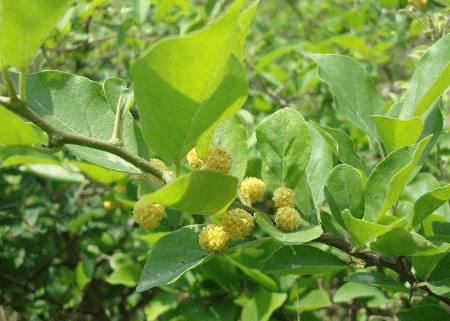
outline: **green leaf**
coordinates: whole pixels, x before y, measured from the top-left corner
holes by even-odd
[[[442,249],[436,246],[419,234],[400,228],[395,228],[390,231],[382,235],[372,244],[371,248],[386,255],[418,256],[435,255],[444,252],[445,248]],[[446,248],[450,247],[448,244]]]
[[[211,171],[205,171],[195,171],[177,178],[174,182],[151,194],[146,195],[143,199],[175,209],[191,213],[208,214],[213,214],[219,211],[229,204],[235,197],[237,192],[238,180],[234,177]]]
[[[426,279],[431,272],[445,255],[445,253],[441,253],[439,254],[434,255],[412,256],[411,259],[412,265],[418,276],[423,279]]]
[[[108,104],[102,85],[86,78],[58,71],[45,71],[38,73],[27,75],[27,105],[48,122],[62,130],[108,141],[112,132],[115,117]],[[106,152],[81,146],[68,145],[69,149],[77,156],[100,166],[115,170],[133,173],[141,173],[135,167],[118,157]],[[149,154],[139,127],[133,120],[130,114],[126,116],[124,121],[123,138],[125,147],[144,158],[148,158]],[[11,75],[17,82],[17,74]]]
[[[366,187],[365,207],[364,220],[372,222],[380,219],[386,212],[398,199],[401,195],[404,187],[421,156],[427,144],[432,136],[428,136],[420,141],[418,144],[405,146],[391,153],[375,167],[368,180]]]
[[[124,285],[129,287],[133,287],[138,284],[139,278],[141,271],[141,266],[134,264],[127,264],[121,266],[112,272],[109,276],[105,278],[105,281],[111,284],[119,284]]]
[[[334,303],[340,303],[348,301],[356,298],[379,297],[385,297],[382,291],[375,287],[371,285],[364,284],[352,282],[347,282],[339,288],[333,298]]]
[[[299,49],[299,44],[290,44],[288,45],[284,45],[280,46],[264,55],[259,57],[258,61],[255,65],[253,72],[256,74],[260,73],[263,69],[273,61],[280,57],[297,49]]]
[[[80,173],[71,171],[61,166],[52,164],[28,164],[20,166],[20,170],[33,173],[40,176],[53,180],[62,181],[85,183],[86,181],[85,177]]]
[[[300,275],[309,274],[320,274],[330,272],[335,272],[349,267],[346,263],[330,253],[325,252],[315,247],[307,245],[295,245],[293,246],[284,246],[274,252],[267,260],[261,270],[263,273],[276,274],[296,274]]]
[[[238,115],[231,115],[216,128],[212,141],[215,146],[219,145],[225,148],[229,153],[232,160],[231,166],[228,175],[234,176],[241,180],[244,178],[247,166],[247,138],[245,129],[241,119]]]
[[[365,184],[365,175],[359,171],[348,165],[340,164],[333,169],[328,177],[324,188],[325,192],[325,196],[330,207],[330,209],[337,222],[344,226],[344,222],[341,216],[342,211],[348,209],[353,217],[358,218],[362,218],[364,214]]]
[[[140,293],[153,287],[169,283],[174,281],[185,272],[200,264],[209,255],[201,247],[199,243],[199,235],[201,231],[202,225],[186,226],[174,232],[167,234],[160,238],[153,248],[147,260],[143,270],[136,290]]]
[[[145,307],[144,312],[145,310],[146,320],[151,321],[157,320],[160,315],[170,310],[174,309],[177,305],[179,297],[177,293],[161,292],[156,294]]]
[[[311,138],[310,131],[303,117],[296,110],[289,108],[283,108],[263,120],[256,128],[256,134],[263,162],[262,174],[262,178],[268,186],[269,190],[273,191],[279,187],[284,186],[293,189],[297,186],[301,179],[304,171],[308,163],[311,151]]]
[[[370,116],[383,113],[383,103],[369,75],[362,66],[350,57],[338,55],[312,54],[307,55],[316,61],[318,68],[318,74],[319,78],[328,83],[332,88],[335,98],[338,111],[349,121],[373,139],[378,140],[378,134],[375,124]]]
[[[428,282],[426,284],[430,289],[432,292],[436,294],[441,296],[450,297],[450,274],[449,276],[448,274],[449,278],[443,280]]]
[[[450,271],[448,267],[449,267],[450,263],[450,253],[447,253],[439,262],[428,277],[427,281],[431,282],[435,281],[439,281],[446,280],[450,278]]]
[[[401,321],[425,321],[450,320],[450,314],[448,313],[442,308],[436,305],[421,305],[405,310],[396,313],[396,317]]]
[[[450,33],[440,39],[425,52],[421,58],[419,63],[414,73],[407,91],[400,116],[401,119],[408,119],[414,116],[420,116],[443,94],[450,84]]]
[[[246,57],[245,42],[246,38],[252,21],[260,0],[257,0],[244,11],[240,14],[239,18],[237,35],[238,39],[234,43],[234,47],[232,50],[235,55],[242,61]]]
[[[141,23],[143,23],[147,17],[150,9],[151,0],[133,0],[133,12],[136,17],[139,21]]]
[[[83,162],[73,161],[75,162],[70,162],[77,167],[86,175],[104,184],[111,184],[119,182],[125,180],[128,176],[128,174],[111,170],[95,165]]]
[[[364,161],[354,150],[354,144],[351,138],[344,132],[337,129],[321,126],[313,122],[311,122],[313,126],[317,129],[329,145],[335,155],[340,159],[342,163],[347,164],[364,172],[366,170]]]
[[[277,309],[282,306],[287,297],[287,293],[277,293],[269,292],[264,290],[260,290],[253,295],[247,302],[243,308],[242,311],[240,320],[245,321],[268,321],[273,312]]]
[[[134,100],[134,93],[131,89],[127,88],[127,85],[125,81],[119,78],[115,78],[111,77],[106,79],[103,84],[103,88],[105,93],[105,96],[111,110],[116,113],[118,101],[120,96],[121,102],[121,115],[124,116],[128,112],[131,107]]]
[[[303,226],[298,230],[294,232],[288,233],[284,233],[276,228],[272,221],[266,214],[257,212],[255,214],[255,219],[259,226],[267,233],[275,239],[282,243],[286,245],[293,245],[305,243],[313,240],[319,237],[323,233],[322,229],[319,225],[315,226]]]
[[[311,146],[315,146],[311,150],[310,157],[305,172],[310,190],[311,190],[311,195],[315,203],[319,206],[325,201],[324,191],[324,186],[327,178],[333,167],[334,158],[333,157],[333,153],[330,147],[325,140],[315,128],[310,124],[308,125],[311,135]]]
[[[33,145],[37,140],[36,134],[32,128],[27,124],[18,116],[12,112],[1,106],[0,107],[0,147],[4,146],[21,145]]]
[[[56,25],[58,21],[73,2],[73,0],[60,0],[56,1],[40,0],[2,0],[1,6],[0,53],[5,66],[12,66],[25,71],[29,62],[51,31]]]
[[[437,188],[423,195],[415,202],[413,216],[408,227],[413,228],[431,214],[443,204],[450,199],[450,184],[445,186]]]
[[[325,290],[320,289],[316,289],[311,291],[306,292],[305,296],[299,298],[298,306],[302,312],[320,309],[332,306],[329,295]],[[302,318],[303,320],[303,315]]]
[[[349,282],[353,282],[363,284],[372,285],[396,291],[408,292],[410,290],[406,286],[399,282],[384,275],[385,274],[365,272],[363,273],[354,273],[344,278],[344,281]]]
[[[357,246],[367,243],[384,234],[395,228],[402,227],[403,225],[403,220],[399,219],[388,225],[383,225],[365,221],[353,217],[348,210],[344,210],[341,215],[344,223],[343,227],[349,232],[352,237],[353,244]]]
[[[145,140],[149,146],[157,155],[177,163],[195,146],[199,138],[204,135],[203,141],[209,139],[213,129],[223,120],[238,110],[246,100],[247,92],[247,80],[245,71],[241,63],[232,53],[239,41],[238,22],[244,0],[237,0],[228,11],[213,23],[194,33],[183,37],[173,37],[159,42],[132,65],[131,73],[135,81],[135,96],[138,106]]]
[[[397,118],[392,118],[387,116],[375,115],[371,117],[374,121],[380,134],[381,138],[388,153],[404,146],[416,143],[422,131],[424,123],[420,117],[416,117],[406,120],[401,120]]]

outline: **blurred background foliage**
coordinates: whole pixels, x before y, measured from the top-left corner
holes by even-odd
[[[75,159],[66,149],[47,159],[49,165],[52,157],[68,171],[56,177],[47,177],[48,167],[28,164],[22,159],[11,159],[15,149],[5,148],[0,151],[0,316],[8,320],[263,320],[296,320],[299,306],[302,320],[391,320],[398,309],[431,302],[432,298],[413,297],[412,302],[408,301],[408,294],[358,285],[358,290],[338,294],[346,276],[344,272],[326,275],[321,278],[265,275],[258,271],[266,257],[281,245],[274,241],[262,240],[253,246],[227,252],[188,272],[172,284],[137,293],[135,289],[148,253],[160,237],[185,225],[207,222],[209,218],[169,210],[159,227],[152,231],[137,227],[132,218],[131,209],[138,196],[138,178],[90,168],[83,170],[84,176],[74,178],[70,169]],[[249,164],[246,175],[259,177],[261,165],[254,133],[255,125],[277,109],[288,106],[298,109],[307,120],[346,131],[355,142],[356,148],[369,164],[380,157],[364,134],[348,124],[336,113],[330,88],[316,77],[316,64],[301,52],[334,53],[352,56],[369,72],[384,100],[386,110],[401,98],[422,52],[450,29],[450,0],[431,1],[423,8],[418,0],[413,7],[405,0],[333,0],[329,1],[261,0],[247,40],[248,55],[245,60],[250,84],[249,98],[239,114],[247,128]],[[230,2],[226,0],[127,0],[121,1],[79,0],[70,8],[31,63],[30,72],[53,69],[69,72],[102,82],[108,77],[119,77],[131,84],[130,63],[160,39],[195,31],[217,17]],[[449,94],[440,101],[446,128],[425,165],[421,183],[433,185],[449,181],[450,139],[448,130]],[[255,206],[271,212],[269,196]],[[31,150],[27,156],[36,157]]]

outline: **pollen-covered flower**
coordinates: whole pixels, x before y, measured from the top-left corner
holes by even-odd
[[[166,167],[165,163],[160,160],[156,158],[152,158],[151,160],[150,158],[150,164],[151,164],[158,169],[162,171],[166,170],[167,166]]]
[[[230,235],[224,230],[223,226],[212,224],[205,226],[199,236],[199,242],[202,248],[209,253],[218,253],[223,251],[227,249],[227,243],[230,239]]]
[[[164,207],[162,205],[151,203],[153,202],[141,200],[135,203],[133,214],[135,221],[141,226],[148,228],[154,228],[158,226],[162,219],[164,211]]]
[[[246,178],[241,182],[239,190],[239,194],[243,201],[249,204],[256,202],[264,196],[265,188],[265,183],[261,180],[253,177],[249,177],[247,178]]]
[[[238,240],[243,239],[248,236],[254,227],[254,220],[253,216],[244,210],[239,208],[237,208],[229,211],[224,214],[222,224],[221,224],[229,235],[232,240]]]
[[[187,160],[190,166],[195,169],[199,169],[202,167],[203,163],[202,159],[198,156],[196,148],[194,147],[195,148],[191,149],[187,155]]]
[[[291,232],[297,230],[300,226],[301,225],[299,213],[293,208],[291,207],[282,207],[277,210],[277,211],[275,215],[275,222],[277,227],[287,232]]]
[[[293,207],[295,203],[295,192],[291,189],[284,187],[280,187],[274,191],[274,195],[273,200],[276,207]]]
[[[232,161],[227,150],[220,146],[209,146],[207,153],[202,159],[203,163],[202,169],[210,170],[214,170],[224,174],[228,173],[231,166]]]

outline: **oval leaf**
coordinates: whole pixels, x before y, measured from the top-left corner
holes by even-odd
[[[365,272],[363,273],[355,273],[348,276],[344,278],[344,281],[372,285],[380,287],[397,291],[407,292],[410,290],[406,286],[399,282],[384,275],[385,274]]]
[[[37,140],[36,134],[32,128],[27,124],[18,116],[12,112],[1,106],[0,107],[0,147],[4,146],[23,145],[33,145]]]
[[[450,199],[450,184],[443,187],[437,188],[421,196],[416,202],[414,206],[413,216],[409,226],[410,228],[414,227],[426,218],[431,214],[443,204]]]
[[[405,310],[396,313],[396,317],[401,321],[425,321],[450,320],[450,314],[448,313],[442,308],[436,305],[421,305]]]

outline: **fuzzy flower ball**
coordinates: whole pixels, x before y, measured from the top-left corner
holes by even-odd
[[[264,196],[265,187],[265,183],[261,180],[253,177],[248,177],[243,180],[240,185],[239,190],[239,194],[242,199],[249,204],[254,203],[259,200]]]
[[[203,163],[202,159],[198,156],[195,146],[187,155],[187,160],[190,166],[195,169],[199,169],[202,167]]]
[[[293,208],[291,207],[282,207],[277,210],[277,211],[275,215],[275,222],[277,227],[287,232],[291,232],[297,230],[300,226],[301,225],[299,213]]]
[[[254,227],[254,220],[253,216],[244,210],[239,208],[237,208],[229,211],[224,214],[222,224],[221,224],[224,228],[224,229],[230,236],[231,240],[239,240],[243,239],[248,236]]]
[[[225,231],[223,226],[214,224],[210,224],[203,228],[203,229],[199,236],[199,242],[201,246],[206,252],[211,253],[218,253],[222,252],[227,249],[227,243],[230,239],[230,235]]]
[[[293,207],[295,203],[295,192],[291,189],[284,187],[280,187],[274,191],[274,195],[273,199],[275,206],[279,208],[282,207]]]
[[[162,171],[166,170],[167,167],[166,167],[165,163],[160,160],[156,158],[152,158],[154,159],[150,159],[150,164],[151,164],[158,169]]]
[[[228,173],[231,166],[232,161],[227,150],[225,148],[218,146],[209,146],[207,153],[202,159],[203,163],[202,169],[209,170],[214,170],[221,173],[226,174]]]
[[[141,200],[135,203],[133,214],[135,220],[140,226],[152,229],[153,228],[157,227],[160,223],[162,219],[164,211],[164,207],[161,205],[152,203],[152,202]]]

